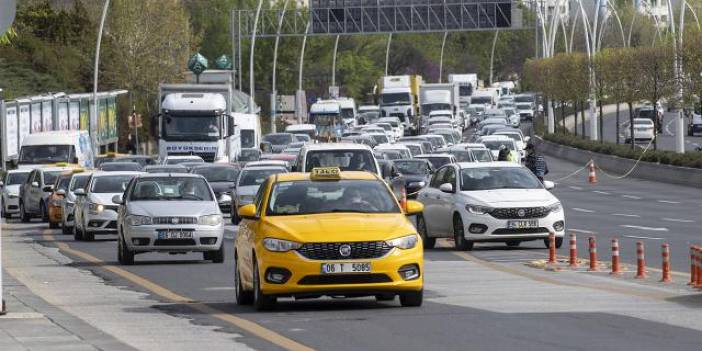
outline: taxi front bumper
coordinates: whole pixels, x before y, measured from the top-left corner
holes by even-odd
[[[304,257],[296,251],[291,251],[284,253],[269,252],[263,247],[258,248],[261,254],[258,258],[259,273],[261,278],[261,289],[264,294],[281,297],[316,297],[325,295],[366,296],[380,294],[394,294],[410,291],[420,291],[423,287],[423,249],[420,241],[414,248],[406,250],[394,248],[384,256],[376,259],[322,260],[312,260]],[[370,263],[370,272],[358,273],[322,273],[322,265],[332,263]],[[281,274],[286,277],[283,282],[272,282],[270,278],[273,273]],[[412,268],[417,270],[418,274],[406,280],[402,274]]]

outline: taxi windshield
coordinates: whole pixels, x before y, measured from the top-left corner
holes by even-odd
[[[275,184],[271,192],[269,203],[267,209],[267,215],[273,216],[284,215],[299,215],[329,213],[400,213],[400,210],[392,195],[382,181],[372,180],[339,180],[337,181],[302,181],[280,182]]]

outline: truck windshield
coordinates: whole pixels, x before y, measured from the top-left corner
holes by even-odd
[[[533,97],[529,96],[516,96],[515,98],[515,102],[525,102],[531,103],[534,101]]]
[[[219,117],[214,115],[196,116],[177,116],[167,115],[163,120],[163,136],[164,140],[177,141],[215,141],[220,138],[219,121]]]
[[[474,96],[472,97],[471,98],[471,104],[491,104],[492,102],[492,98],[488,96]]]
[[[459,95],[462,96],[468,96],[472,95],[473,89],[471,85],[461,85],[463,86],[459,86]]]
[[[30,145],[26,146],[22,146],[19,159],[19,164],[45,164],[61,162],[71,162],[74,154],[73,147],[72,145]]]
[[[424,104],[421,106],[422,112],[423,115],[427,115],[431,112],[436,111],[441,111],[452,110],[452,106],[450,104],[446,103],[432,103],[430,104]]]
[[[310,119],[310,123],[312,123],[318,126],[327,126],[336,124],[338,122],[337,118],[340,116],[337,114],[311,114]]]
[[[341,112],[342,118],[347,119],[353,119],[354,117],[354,110],[351,108],[344,108],[346,109],[341,109]]]
[[[402,104],[411,104],[411,98],[409,93],[386,93],[381,95],[380,101],[381,105]]]

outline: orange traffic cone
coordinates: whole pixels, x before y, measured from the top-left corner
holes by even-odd
[[[594,161],[592,159],[589,164],[589,168],[588,183],[592,184],[596,184],[597,182],[597,178]]]

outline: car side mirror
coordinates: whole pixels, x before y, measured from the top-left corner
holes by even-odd
[[[419,214],[423,212],[424,206],[421,202],[413,200],[408,200],[406,201],[405,210],[405,215],[409,216]]]
[[[31,186],[35,188],[38,188],[39,187],[39,183],[35,181],[31,183]]]
[[[118,194],[112,197],[112,202],[115,204],[121,205],[124,204],[123,198],[122,195]]]
[[[454,189],[453,190],[453,185],[450,183],[444,183],[440,185],[439,190],[446,193],[453,193]]]
[[[546,180],[542,182],[546,190],[550,190],[549,191],[555,188],[555,183],[551,181]]]
[[[81,188],[80,189],[76,189],[74,192],[74,195],[79,196],[85,196],[86,194],[85,190]]]
[[[66,192],[64,189],[60,189],[56,191],[56,195],[63,196],[65,196]]]
[[[256,214],[256,208],[255,204],[250,204],[242,206],[238,210],[238,214],[240,218],[244,219],[255,220],[257,219]]]
[[[42,190],[45,192],[52,192],[53,190],[53,185],[47,185],[42,188]]]

